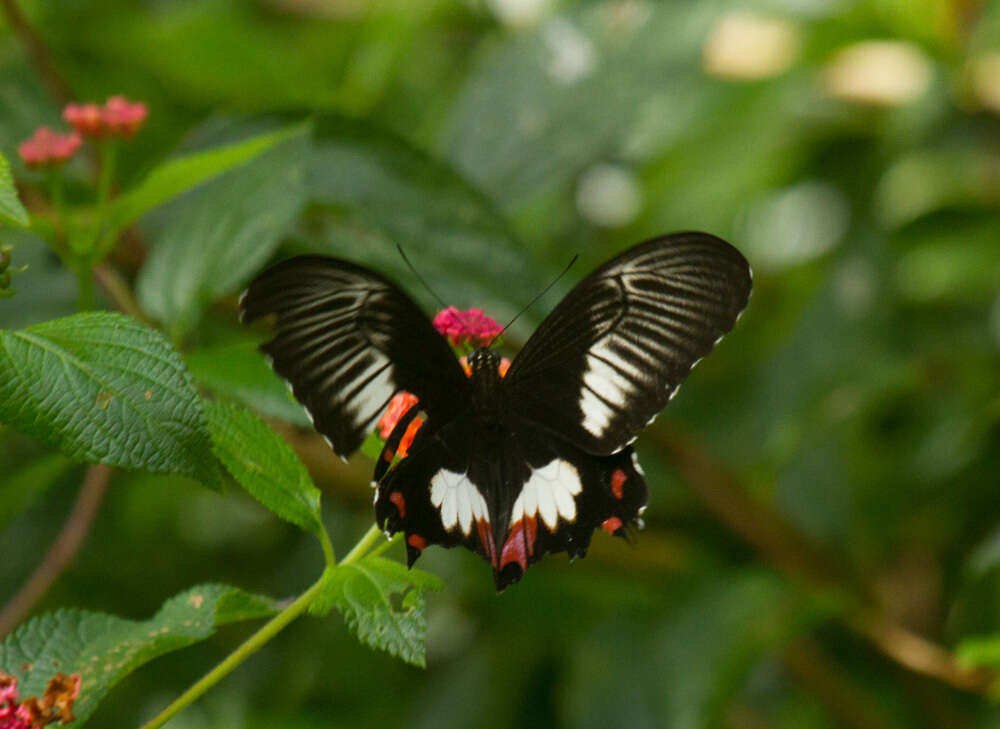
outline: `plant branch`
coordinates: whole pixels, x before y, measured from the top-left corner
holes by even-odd
[[[934,679],[960,690],[988,695],[999,680],[995,673],[981,669],[969,670],[960,667],[948,650],[911,631],[871,604],[870,591],[852,575],[835,566],[839,563],[767,506],[749,496],[745,488],[720,466],[691,439],[661,427],[648,431],[655,443],[669,455],[694,492],[714,515],[742,539],[762,554],[778,568],[815,589],[833,589],[848,594],[857,607],[848,607],[844,617],[847,626],[898,665],[925,677]]]
[[[6,635],[20,622],[33,606],[48,590],[74,558],[90,528],[110,480],[111,468],[103,464],[95,464],[88,469],[75,504],[61,531],[41,562],[29,579],[0,612],[0,636]]]
[[[119,272],[107,263],[100,263],[93,270],[93,275],[110,297],[114,303],[122,312],[143,323],[149,323],[149,319],[142,310],[129,285]]]
[[[178,713],[196,700],[276,635],[296,618],[305,612],[321,591],[324,583],[324,579],[330,568],[336,566],[328,561],[327,568],[322,576],[306,591],[281,612],[269,621],[234,651],[228,657],[192,686],[153,719],[140,729],[158,729]],[[375,524],[366,533],[344,558],[340,564],[351,564],[364,556],[382,534]],[[332,558],[332,546],[328,558]]]
[[[73,100],[73,95],[69,85],[58,71],[45,44],[26,20],[15,0],[0,0],[0,5],[11,27],[26,48],[32,62],[52,96],[61,104],[65,104]]]
[[[234,651],[222,662],[187,690],[152,720],[143,725],[142,729],[155,729],[162,726],[173,717],[200,697],[276,635],[306,610],[322,589],[324,581],[322,577],[305,592],[281,612],[269,621]]]

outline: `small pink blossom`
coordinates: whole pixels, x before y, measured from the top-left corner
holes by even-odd
[[[22,142],[18,148],[19,154],[23,161],[30,167],[36,167],[46,165],[59,165],[70,159],[82,143],[82,139],[79,133],[61,134],[54,132],[45,125],[37,129],[32,137]]]
[[[495,337],[502,332],[502,327],[490,317],[485,315],[482,309],[470,309],[463,312],[458,310],[452,305],[438,313],[432,322],[436,330],[444,336],[455,346],[466,343],[475,346],[486,346]]]
[[[102,122],[110,134],[128,137],[133,136],[143,123],[148,115],[148,109],[145,103],[139,102],[131,103],[124,96],[116,95],[107,100],[102,111]]]
[[[68,104],[63,110],[63,118],[81,134],[91,137],[118,136],[127,138],[133,136],[142,125],[148,115],[148,108],[144,102],[131,102],[121,95],[109,97],[102,107],[94,103],[78,104]]]
[[[95,103],[78,104],[70,103],[63,110],[62,118],[78,132],[86,136],[99,136],[102,132],[101,108]]]

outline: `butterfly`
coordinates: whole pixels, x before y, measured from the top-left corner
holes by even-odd
[[[647,485],[630,444],[666,405],[693,366],[733,327],[749,298],[752,277],[745,257],[729,243],[707,233],[684,232],[654,238],[622,252],[582,279],[543,321],[501,376],[499,354],[485,346],[469,354],[467,375],[447,342],[408,295],[381,274],[345,260],[305,255],[278,263],[252,281],[240,302],[244,322],[275,314],[275,337],[260,347],[336,453],[344,459],[357,450],[394,397],[405,390],[417,401],[399,420],[386,441],[374,473],[376,522],[389,534],[403,531],[410,567],[428,545],[463,546],[482,556],[492,567],[497,592],[519,580],[530,565],[549,552],[567,552],[571,558],[585,555],[596,528],[621,537],[639,520],[647,500]],[[418,416],[423,420],[404,458],[396,458],[402,437]]]

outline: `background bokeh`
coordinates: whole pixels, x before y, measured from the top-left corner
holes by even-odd
[[[447,590],[429,596],[428,669],[418,670],[360,646],[337,618],[300,620],[169,726],[177,728],[477,727],[870,729],[1000,727],[994,669],[1000,656],[1000,5],[979,0],[558,1],[554,0],[23,0],[20,5],[63,83],[45,76],[7,19],[0,18],[0,149],[11,161],[29,207],[44,199],[39,176],[19,166],[15,146],[43,122],[58,126],[63,92],[85,102],[120,93],[148,102],[151,118],[121,160],[123,188],[168,157],[240,138],[317,112],[332,140],[309,160],[308,207],[283,227],[281,255],[306,250],[340,254],[389,272],[432,311],[434,304],[397,257],[397,241],[444,299],[506,320],[579,252],[582,261],[512,329],[511,352],[580,275],[625,246],[662,232],[699,228],[732,240],[754,266],[754,292],[746,314],[636,445],[651,487],[645,527],[631,545],[599,533],[586,560],[549,557],[498,598],[487,566],[467,551],[428,550],[420,565],[444,578]],[[271,595],[293,595],[311,582],[322,560],[315,542],[233,489],[219,495],[178,477],[118,473],[80,554],[34,613],[69,605],[143,619],[186,586],[218,580]],[[236,323],[235,295],[183,295],[213,211],[239,204],[249,173],[279,180],[252,202],[284,220],[294,186],[279,178],[289,163],[278,151],[249,171],[238,170],[145,217],[113,258],[150,316],[164,323],[203,385],[213,387],[212,363],[252,345]],[[0,440],[0,602],[22,585],[60,528],[79,488],[82,469],[4,428]],[[133,726],[154,714],[242,640],[253,626],[237,626],[198,646],[159,659],[118,686],[90,725]],[[274,421],[304,457],[325,493],[326,519],[340,553],[371,523],[370,462],[359,454],[345,467],[310,431]],[[14,298],[0,301],[0,327],[17,327],[74,311],[74,280],[36,238],[3,230],[18,263],[30,263]],[[83,197],[91,170],[79,159],[69,168]]]

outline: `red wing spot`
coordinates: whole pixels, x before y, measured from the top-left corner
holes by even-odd
[[[497,562],[496,548],[493,535],[488,521],[484,520],[479,520],[476,522],[478,535],[488,561],[495,567]]]
[[[425,549],[427,543],[425,539],[421,536],[417,534],[410,534],[407,538],[407,543],[421,552]]]
[[[623,496],[623,486],[627,478],[625,472],[621,469],[617,469],[612,473],[611,484],[612,492],[616,499],[622,500]]]
[[[414,395],[405,391],[401,391],[394,396],[386,410],[379,420],[376,427],[380,430],[380,435],[383,440],[388,439],[395,426],[405,413],[414,405],[418,402],[418,398]]]
[[[609,534],[614,535],[621,529],[622,529],[623,523],[620,518],[614,516],[607,519],[602,523],[601,528]]]
[[[400,491],[394,491],[390,494],[389,499],[397,508],[401,518],[405,519],[406,515],[406,508],[405,499]]]
[[[523,520],[526,526],[527,530],[526,542],[528,555],[531,556],[534,554],[534,546],[536,541],[537,531],[537,518],[530,516],[525,516]]]
[[[401,440],[396,453],[400,458],[406,458],[408,454],[408,449],[411,445],[418,431],[423,423],[423,419],[419,417],[415,417],[406,430]]]
[[[511,563],[515,563],[519,564],[523,573],[527,568],[527,561],[526,546],[524,536],[524,526],[522,521],[518,521],[513,526],[503,547],[500,562],[500,569]]]

